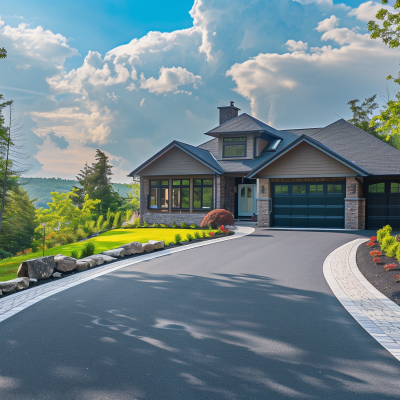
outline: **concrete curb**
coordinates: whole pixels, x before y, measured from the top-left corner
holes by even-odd
[[[184,245],[178,248],[168,249],[147,254],[128,260],[123,260],[100,266],[59,280],[59,281],[41,285],[6,297],[0,300],[0,323],[21,311],[38,302],[57,293],[111,272],[118,270],[125,267],[153,259],[163,257],[172,254],[196,248],[202,247],[229,240],[238,239],[254,232],[254,228],[241,226],[237,226],[235,230],[235,235],[229,236],[208,241]]]
[[[359,270],[356,261],[357,248],[368,240],[362,239],[356,239],[338,248],[328,255],[323,264],[323,274],[332,292],[354,319],[373,337],[396,358],[400,361],[400,307],[385,296],[369,283]]]

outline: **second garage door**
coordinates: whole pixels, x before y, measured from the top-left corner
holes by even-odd
[[[344,228],[344,214],[345,182],[329,182],[325,183],[317,182],[308,182],[306,183],[274,183],[272,186],[272,216],[273,226],[278,227],[321,228]]]

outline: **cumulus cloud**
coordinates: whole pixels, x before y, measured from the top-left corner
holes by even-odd
[[[316,29],[319,32],[324,32],[329,31],[333,29],[339,24],[339,20],[335,15],[331,15],[331,17],[329,18],[327,18],[322,21],[318,23],[318,27],[314,29]]]
[[[192,83],[197,84],[202,84],[201,76],[195,75],[191,72],[190,72],[185,68],[179,67],[175,67],[169,68],[161,67],[158,80],[152,77],[146,80],[142,72],[141,77],[140,89],[147,89],[151,93],[160,94],[176,90],[180,86],[190,84]]]
[[[302,41],[288,40],[285,44],[287,47],[289,51],[303,51],[307,50],[308,46],[308,44]]]
[[[62,150],[68,148],[69,144],[67,140],[66,140],[64,136],[57,135],[54,131],[50,131],[46,136],[48,140],[54,144],[55,146]]]
[[[357,18],[359,20],[365,22],[375,19],[375,16],[378,10],[382,8],[385,8],[390,10],[393,11],[393,7],[386,5],[382,5],[382,4],[371,1],[367,1],[367,2],[361,4],[356,8],[352,10],[348,13],[349,16],[353,16]]]

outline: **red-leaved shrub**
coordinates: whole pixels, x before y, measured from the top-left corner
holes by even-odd
[[[232,215],[229,211],[222,209],[216,209],[211,211],[210,211],[203,219],[200,226],[203,228],[206,228],[210,226],[214,229],[218,229],[221,225],[234,225],[234,219]]]
[[[384,267],[386,270],[387,271],[391,270],[395,268],[396,268],[396,264],[392,263],[394,264],[389,264],[384,266]]]
[[[373,260],[373,262],[377,263],[375,264],[381,263],[381,259],[379,257],[375,257]]]
[[[370,240],[372,241],[376,241],[377,237],[376,239],[376,236],[371,236]]]
[[[373,241],[369,241],[366,245],[366,246],[371,247],[375,246],[375,243]]]
[[[377,250],[373,250],[375,251],[371,251],[370,254],[372,257],[382,256],[382,252]]]

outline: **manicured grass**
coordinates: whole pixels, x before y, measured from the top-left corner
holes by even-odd
[[[95,243],[95,254],[118,247],[122,245],[135,241],[145,243],[149,240],[163,240],[166,242],[174,242],[174,238],[176,234],[182,235],[182,240],[186,240],[186,234],[190,233],[193,237],[196,230],[190,229],[149,228],[140,228],[138,229],[117,229],[109,231],[87,241],[81,242],[55,247],[51,249],[45,250],[45,256],[61,254],[71,256],[71,251],[78,251],[79,255],[85,244],[89,241]],[[17,278],[16,274],[19,266],[23,261],[43,256],[41,252],[18,256],[0,261],[0,281],[5,281]]]

